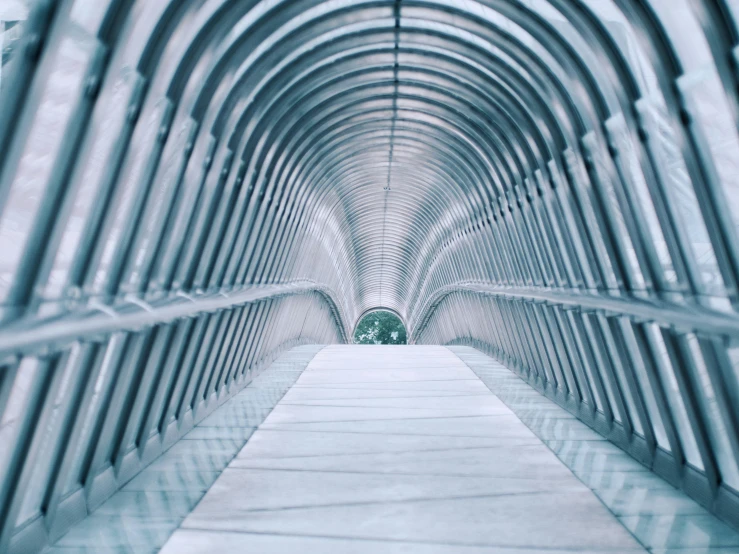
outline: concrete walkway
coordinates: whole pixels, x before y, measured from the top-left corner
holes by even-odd
[[[163,548],[165,554],[232,552],[279,553],[454,553],[549,554],[610,552],[623,554],[645,551],[624,526],[524,423],[451,351],[442,347],[329,346],[319,353]]]

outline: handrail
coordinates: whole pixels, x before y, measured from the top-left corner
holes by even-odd
[[[588,292],[538,288],[495,286],[476,283],[458,283],[440,289],[428,300],[414,329],[409,329],[409,343],[413,342],[426,326],[435,309],[444,298],[456,292],[463,292],[563,306],[601,313],[605,315],[619,315],[645,321],[654,321],[674,328],[680,331],[739,337],[739,316],[732,313],[715,310],[702,306],[629,296],[620,297]]]
[[[86,337],[104,335],[122,331],[134,330],[204,313],[213,312],[267,299],[315,292],[321,294],[328,303],[345,342],[347,338],[345,319],[330,290],[312,281],[297,281],[293,283],[261,285],[252,285],[242,290],[227,293],[222,291],[202,294],[178,294],[174,297],[166,297],[159,302],[145,303],[138,298],[127,297],[117,305],[91,303],[86,310],[71,312],[51,317],[22,319],[0,328],[0,353],[12,354],[82,339]]]

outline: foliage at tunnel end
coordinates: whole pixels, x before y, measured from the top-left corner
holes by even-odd
[[[385,311],[375,311],[365,316],[360,322],[356,329],[354,336],[354,342],[357,344],[383,344],[398,345],[407,343],[407,335],[406,330],[401,320],[391,312]]]

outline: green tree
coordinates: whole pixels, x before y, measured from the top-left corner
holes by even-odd
[[[365,316],[360,322],[355,332],[354,338],[354,342],[358,344],[407,344],[407,339],[406,330],[401,320],[389,311],[375,311]]]

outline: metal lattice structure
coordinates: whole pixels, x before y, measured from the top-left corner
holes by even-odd
[[[51,540],[100,503],[285,349],[297,344],[346,342],[361,315],[382,307],[400,315],[413,343],[472,344],[501,358],[532,384],[657,472],[726,519],[739,515],[739,240],[739,69],[739,4],[734,0],[5,0],[0,5],[3,56],[0,95],[0,550],[41,535]]]

